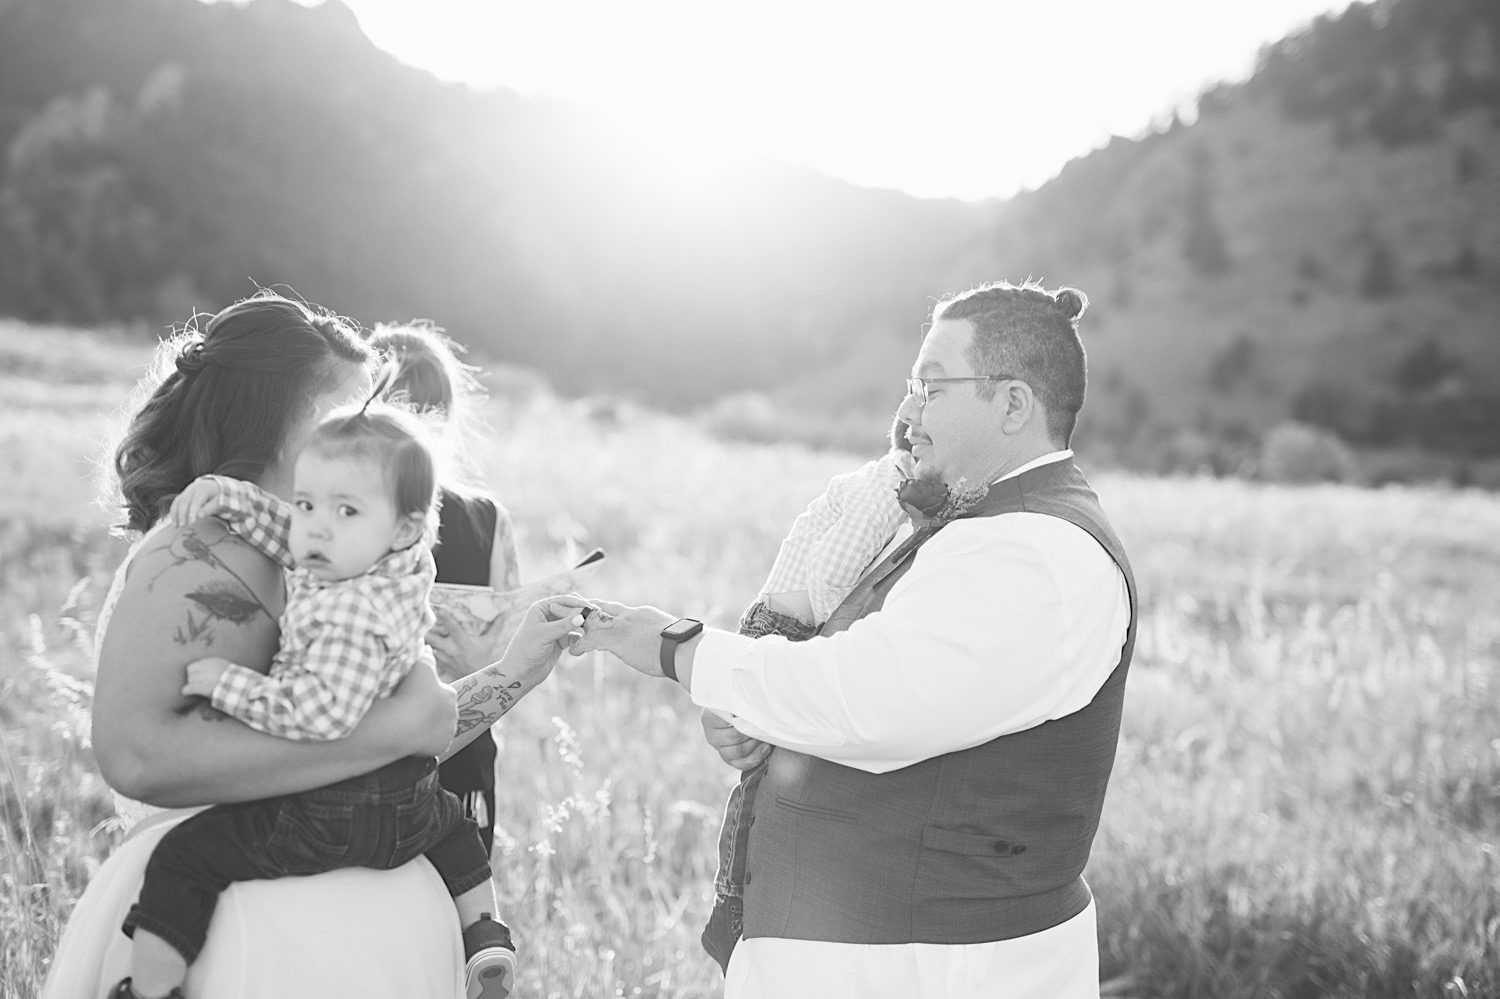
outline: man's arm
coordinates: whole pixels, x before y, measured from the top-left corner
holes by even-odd
[[[1107,554],[1080,529],[1050,517],[1040,526],[1017,514],[1006,527],[963,532],[951,526],[925,546],[880,610],[837,635],[795,644],[775,637],[754,640],[713,629],[681,646],[676,659],[677,675],[699,705],[730,717],[742,733],[774,744],[873,772],[883,772],[1031,727],[1086,705],[1117,662],[1129,612],[1121,575]],[[659,672],[652,630],[666,614],[623,609],[619,619],[590,625],[579,652],[598,647],[613,651],[643,672]],[[1056,560],[1047,556],[1060,531],[1069,549],[1068,564],[1079,560],[1083,577],[1059,580]],[[1088,649],[1077,649],[1077,629],[1089,631]]]

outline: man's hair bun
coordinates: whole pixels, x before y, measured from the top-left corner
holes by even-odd
[[[1054,300],[1064,317],[1071,321],[1077,321],[1084,313],[1088,304],[1087,296],[1082,291],[1069,287],[1058,289],[1054,296]]]

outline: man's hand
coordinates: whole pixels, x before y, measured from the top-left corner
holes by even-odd
[[[187,679],[181,691],[184,696],[201,696],[210,699],[219,680],[232,664],[229,660],[219,657],[207,657],[189,663],[187,667]]]
[[[168,518],[173,525],[183,526],[212,515],[219,509],[218,493],[220,488],[210,477],[202,476],[192,481],[174,499],[168,512]]]
[[[607,651],[632,668],[648,676],[659,677],[663,675],[660,666],[661,630],[678,619],[655,607],[632,607],[606,601],[593,600],[593,604],[598,608],[587,615],[581,637],[570,650],[574,656],[593,651]]]
[[[772,745],[746,735],[711,710],[703,710],[701,720],[706,739],[726,763],[739,770],[749,770],[766,760],[773,749]]]

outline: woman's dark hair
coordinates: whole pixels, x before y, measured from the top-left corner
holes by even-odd
[[[253,481],[279,456],[290,430],[308,414],[314,401],[338,381],[340,363],[368,364],[374,355],[353,324],[325,311],[270,292],[262,292],[224,308],[198,327],[194,322],[159,345],[150,371],[137,390],[146,397],[134,410],[112,460],[127,530],[145,531],[164,514],[172,498],[197,476],[213,473]]]

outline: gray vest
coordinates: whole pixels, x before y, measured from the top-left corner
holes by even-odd
[[[998,483],[968,516],[1000,516],[1021,511],[1063,518],[1091,534],[1124,572],[1130,599],[1130,621],[1120,661],[1089,705],[1068,716],[880,775],[779,748],[772,753],[751,820],[744,901],[744,938],[775,937],[869,944],[988,942],[1026,935],[1057,925],[1084,910],[1091,896],[1081,876],[1095,835],[1118,736],[1125,681],[1136,635],[1136,588],[1129,562],[1088,483],[1072,461],[1063,459]],[[893,584],[910,567],[912,553],[932,534],[920,531],[869,572],[819,632],[833,635],[880,608]]]

